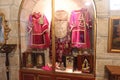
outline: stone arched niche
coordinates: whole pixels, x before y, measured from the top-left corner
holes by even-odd
[[[39,12],[44,13],[47,17],[49,22],[51,22],[52,18],[52,3],[51,1],[53,0],[43,0],[45,1],[39,0],[22,0],[20,10],[19,17],[20,25],[20,29],[21,33],[20,31],[21,39],[21,45],[22,49],[21,49],[23,53],[27,48],[27,42],[28,44],[27,39],[27,32],[28,34],[27,29],[29,15],[33,12]],[[54,7],[55,7],[55,11],[60,9],[64,9],[70,13],[71,11],[75,9],[76,10],[83,8],[87,8],[90,13],[92,18],[95,18],[96,17],[95,10],[95,6],[93,0],[64,0],[66,1],[62,0],[56,0]]]
[[[21,51],[24,52],[27,48],[28,41],[27,37],[28,33],[27,30],[29,15],[33,12],[37,12],[46,13],[47,17],[49,17],[48,20],[49,18],[49,22],[50,22],[52,14],[51,11],[52,11],[51,8],[51,0],[43,0],[45,1],[39,0],[34,1],[36,0],[23,0],[21,4],[20,12],[19,16],[20,22],[20,29],[21,33],[20,31],[21,38],[20,42],[21,40],[20,44],[21,42],[21,48],[22,46]]]
[[[91,52],[94,56],[94,59],[95,59],[95,50],[96,48],[95,49],[96,39],[96,27],[95,22],[96,18],[95,7],[93,0],[22,0],[19,16],[19,21],[20,25],[19,27],[20,31],[20,35],[21,53],[25,52],[29,47],[29,41],[30,41],[28,37],[29,33],[27,30],[29,25],[28,24],[29,15],[34,12],[40,12],[40,13],[45,15],[47,17],[49,24],[49,33],[50,35],[55,36],[53,32],[53,34],[54,35],[50,34],[51,24],[53,23],[54,25],[54,19],[53,17],[55,16],[55,12],[59,10],[63,10],[67,11],[68,15],[68,19],[67,19],[69,22],[71,12],[74,10],[79,10],[83,8],[88,9],[86,10],[90,13],[90,17],[92,21],[92,29],[90,33],[90,43],[91,47],[89,48]],[[52,30],[54,33],[54,30],[55,26],[52,25]],[[94,66],[95,63],[95,60],[93,62],[92,66],[93,65]],[[48,53],[47,51],[45,51],[49,54],[49,50],[51,49],[48,49]],[[53,49],[53,53],[55,53],[54,51]],[[52,43],[55,45],[54,43],[56,42]],[[53,42],[55,39],[54,37],[54,39]],[[93,69],[94,68],[96,67],[93,67]]]

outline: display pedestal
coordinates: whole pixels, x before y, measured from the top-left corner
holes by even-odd
[[[64,72],[60,72],[46,71],[38,69],[32,69],[24,68],[20,70],[20,80],[95,80],[95,76],[92,74],[77,73]]]

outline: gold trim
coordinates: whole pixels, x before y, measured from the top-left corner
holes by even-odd
[[[86,44],[86,29],[84,30],[77,29],[79,30],[73,30],[72,32],[80,31],[78,32],[83,31],[84,33],[84,42],[83,43],[81,42],[73,42],[72,40],[72,43],[82,44]]]
[[[7,39],[8,41],[8,35],[11,30],[8,26],[7,22],[9,22],[5,19],[5,15],[2,13],[0,13],[0,17],[1,16],[3,20],[2,19],[2,23],[3,27],[2,25],[3,29],[4,33],[3,32],[4,37],[4,41],[2,42],[0,42],[0,46],[4,45],[5,44],[6,44]]]
[[[32,45],[40,46],[40,45],[46,45],[46,41],[45,41],[45,35],[42,36],[44,37],[44,43],[43,44],[39,44],[39,45],[38,44],[32,44]],[[32,42],[33,42],[33,39],[32,39]],[[33,38],[33,37],[32,37]]]
[[[97,32],[97,18],[96,11],[97,13],[96,9],[95,0],[91,0],[93,6],[94,14],[94,27],[93,32],[94,30],[94,36],[93,34],[94,38],[94,43],[93,48],[94,52],[93,50],[94,55],[94,59],[93,68],[93,73],[95,77],[96,75],[96,44]]]
[[[116,49],[118,48],[114,49],[112,48],[113,36],[113,29],[114,31],[113,26],[114,28],[113,24],[113,20],[119,20],[120,22],[120,17],[118,16],[113,16],[109,18],[109,24],[110,22],[109,26],[108,37],[108,51],[109,53],[114,52],[119,53],[120,51],[120,49]],[[120,24],[120,23],[119,22],[119,24]],[[116,25],[115,24],[115,26],[116,26]]]
[[[55,71],[55,66],[56,60],[55,59],[56,55],[55,52],[56,54],[55,47],[55,25],[53,24],[55,24],[54,20],[56,19],[54,18],[55,12],[55,0],[52,0],[51,5],[52,3],[52,56],[53,54],[52,59],[53,65],[52,68],[54,73]]]
[[[55,54],[56,56],[55,51],[55,37],[54,24],[54,19],[55,5],[55,0],[51,0],[52,8],[52,56],[53,54],[52,58],[53,68],[54,71],[52,72],[55,72]],[[96,15],[96,11],[95,4],[95,0],[89,0],[93,3],[92,4],[94,11],[93,10],[94,14],[94,25],[93,30],[94,34],[93,32],[93,39],[94,37],[93,41],[94,39],[93,46],[94,60],[94,68],[93,66],[94,70],[93,68],[94,72],[93,75],[94,73],[94,77],[95,75],[96,66],[95,68],[96,64],[96,35],[97,37],[96,32],[97,34],[96,27],[97,22]],[[19,63],[22,63],[21,59],[22,61],[21,57],[22,59],[21,52],[21,37],[20,32],[21,34],[20,27],[20,16],[22,9],[23,4],[25,1],[26,0],[22,0],[20,6],[18,17],[18,31],[19,41],[19,45],[20,53],[19,51],[20,55],[20,60],[21,62]],[[36,2],[36,4],[37,4],[37,3]],[[22,66],[22,65],[21,64],[21,66]]]
[[[19,61],[20,69],[23,65],[22,61],[23,63],[22,59],[21,48],[21,30],[20,25],[21,27],[20,23],[20,19],[22,8],[23,4],[25,1],[26,0],[22,0],[19,8],[18,17],[18,38],[19,36],[18,42],[19,54]]]

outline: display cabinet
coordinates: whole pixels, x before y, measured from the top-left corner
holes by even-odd
[[[20,80],[72,80],[95,80],[95,69],[96,63],[95,65],[96,60],[95,56],[96,52],[96,18],[94,1],[92,0],[38,0],[38,1],[28,16],[27,15],[28,19],[25,26],[24,26],[25,31],[24,33],[20,33],[20,42],[21,40],[20,49],[20,60],[21,64],[20,73]],[[22,22],[20,22],[20,27],[22,24]],[[23,29],[20,28],[22,32]]]

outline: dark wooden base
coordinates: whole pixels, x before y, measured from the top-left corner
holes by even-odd
[[[105,67],[108,74],[108,80],[120,80],[120,66],[108,65],[105,66]]]
[[[95,79],[94,75],[90,74],[72,74],[68,73],[54,72],[47,71],[37,70],[23,69],[21,69],[20,72],[20,80],[95,80]]]

